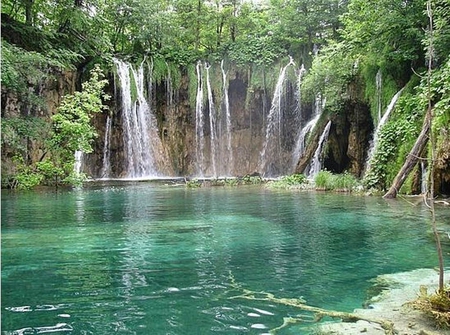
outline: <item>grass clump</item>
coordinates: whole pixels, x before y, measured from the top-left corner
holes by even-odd
[[[337,192],[352,192],[359,184],[357,178],[348,172],[341,174],[334,174],[326,170],[321,170],[316,176],[314,180],[315,182],[315,186],[317,190],[333,190]]]
[[[335,182],[336,176],[329,171],[325,170],[323,170],[318,172],[314,179],[315,185],[317,190],[334,190],[335,188]]]
[[[186,187],[191,188],[197,188],[201,187],[201,183],[200,181],[196,179],[194,179],[186,181]]]
[[[263,184],[264,182],[264,181],[260,175],[247,175],[241,178],[241,184],[246,185],[256,185]]]
[[[351,192],[354,188],[358,186],[358,181],[355,176],[347,172],[335,176],[334,182],[334,186],[336,191],[345,192]]]
[[[283,176],[280,180],[270,181],[267,186],[270,188],[280,188],[284,189],[301,188],[307,183],[307,178],[305,175],[301,174],[291,174],[293,175]]]

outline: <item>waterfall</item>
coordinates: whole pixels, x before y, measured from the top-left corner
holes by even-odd
[[[227,154],[227,162],[223,161],[221,165],[227,168],[226,169],[225,174],[230,176],[233,168],[233,156],[231,139],[231,116],[229,100],[228,91],[227,75],[224,69],[224,62],[222,59],[221,64],[222,77],[223,85],[223,100],[222,105],[224,110],[224,114],[222,111],[221,115],[225,114],[226,120],[226,140],[227,146],[226,150]],[[223,152],[221,156],[224,157]]]
[[[302,153],[304,149],[304,142],[306,135],[310,130],[312,126],[309,121],[303,128],[300,128],[297,137],[296,144],[294,150],[292,154],[292,169],[294,170]],[[302,64],[298,74],[297,81],[297,109],[296,114],[301,126],[302,112],[302,96],[301,91],[302,77],[307,72],[303,64]]]
[[[144,88],[144,74],[143,61],[137,70],[130,65],[118,59],[114,59],[117,69],[118,76],[120,81],[122,108],[123,128],[124,152],[126,163],[126,173],[127,177],[131,178],[154,177],[158,175],[155,157],[158,153],[158,148],[162,146],[161,141],[159,137],[155,118],[145,97]],[[132,92],[136,96],[133,102]]]
[[[110,167],[110,151],[111,129],[111,118],[108,114],[106,121],[104,140],[103,159],[103,166],[100,174],[101,178],[106,178],[110,177],[111,168]]]
[[[321,161],[321,156],[323,149],[324,146],[328,139],[328,137],[331,125],[331,121],[328,121],[328,122],[319,140],[318,146],[311,161],[308,176],[309,178],[313,178],[321,169],[322,162]]]
[[[197,84],[196,107],[196,127],[195,125],[196,133],[196,151],[197,169],[197,173],[199,176],[203,176],[204,171],[204,145],[205,147],[204,138],[204,128],[203,105],[203,84],[201,68],[201,64],[202,63],[198,62],[196,67],[197,79]]]
[[[380,132],[382,128],[386,123],[388,121],[389,117],[395,106],[395,105],[403,90],[403,88],[397,92],[393,97],[390,102],[382,118],[381,118],[373,135],[373,138],[370,144],[367,157],[365,170],[368,171],[370,168],[370,160],[371,160],[373,156],[378,143],[379,137]]]
[[[428,174],[426,164],[427,163],[423,160],[422,159],[420,163],[421,169],[421,194],[426,194],[428,191]]]
[[[381,70],[378,70],[378,71],[376,75],[376,92],[378,116],[378,123],[381,119],[382,101],[382,75]]]
[[[299,160],[304,153],[305,147],[306,136],[313,130],[317,123],[325,106],[326,99],[322,99],[322,94],[318,93],[315,100],[314,113],[313,117],[301,130],[297,138],[295,148],[293,152],[292,167],[294,171]]]
[[[82,168],[83,156],[83,152],[79,150],[76,150],[74,156],[75,160],[74,165],[74,173],[78,175],[81,173]]]
[[[260,154],[261,164],[261,168],[263,175],[270,176],[278,172],[273,169],[272,165],[280,162],[280,155],[282,150],[281,146],[282,134],[281,128],[282,120],[282,102],[286,73],[287,68],[291,65],[295,65],[295,64],[291,56],[290,61],[286,66],[281,69],[277,82],[273,96],[271,107],[269,111],[268,120],[266,130],[265,138],[262,150]]]
[[[209,70],[211,66],[209,64],[205,64],[206,74],[207,93],[209,110],[210,132],[210,149],[211,163],[214,177],[217,177],[216,154],[217,152],[216,133],[216,113],[214,104],[212,91],[210,79]]]

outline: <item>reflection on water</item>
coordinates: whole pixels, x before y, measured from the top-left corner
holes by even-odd
[[[425,207],[413,207],[402,201],[386,202],[379,198],[309,193],[275,192],[259,188],[214,188],[188,189],[143,183],[63,192],[2,194],[2,330],[6,334],[32,334],[50,332],[60,334],[180,334],[239,333],[262,334],[283,324],[283,317],[297,315],[297,310],[267,302],[230,299],[242,292],[235,285],[255,291],[266,291],[281,297],[302,297],[311,305],[348,311],[362,306],[371,279],[381,274],[435,266],[436,260],[433,242],[428,230],[429,214]],[[279,334],[308,333],[307,325],[297,325],[281,330]],[[449,223],[449,211],[441,213],[440,223]]]

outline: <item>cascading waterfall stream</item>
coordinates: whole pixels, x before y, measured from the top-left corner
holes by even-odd
[[[110,163],[111,154],[110,153],[111,129],[111,118],[108,114],[106,121],[104,140],[103,159],[103,165],[100,176],[102,178],[106,178],[110,177],[111,168]]]
[[[209,111],[210,131],[210,151],[212,170],[213,176],[217,178],[217,168],[216,164],[217,158],[216,156],[217,152],[217,147],[216,136],[217,138],[216,129],[216,112],[214,104],[212,91],[210,77],[209,68],[210,70],[211,65],[205,63],[206,77],[207,91]]]
[[[380,132],[382,128],[386,123],[388,121],[389,117],[395,106],[395,105],[403,90],[403,88],[397,92],[393,97],[390,102],[383,116],[380,120],[375,131],[374,132],[372,141],[370,143],[368,154],[366,162],[366,169],[365,167],[366,173],[370,168],[370,162],[374,154],[377,147]]]
[[[83,152],[79,150],[76,150],[74,156],[75,161],[74,164],[74,173],[78,175],[81,173],[82,168],[83,156]]]
[[[225,113],[221,113],[226,115],[226,130],[227,152],[227,162],[223,162],[222,166],[226,167],[226,175],[230,176],[233,166],[233,156],[231,139],[231,114],[229,101],[228,90],[227,75],[224,69],[224,62],[222,59],[221,63],[221,67],[223,84],[223,100],[222,104]],[[224,154],[220,156],[225,156]]]
[[[201,64],[202,63],[198,62],[196,67],[197,79],[197,84],[196,107],[196,149],[197,171],[197,176],[203,176],[204,172],[204,149],[205,145],[204,134],[204,127],[203,104],[203,84],[201,68]]]
[[[286,66],[281,69],[274,92],[271,108],[269,112],[265,138],[262,150],[260,154],[261,168],[262,175],[269,176],[274,174],[272,165],[280,161],[281,146],[282,134],[281,126],[282,120],[282,110],[281,105],[286,75],[286,71],[289,66],[296,66],[291,56],[290,61]]]
[[[301,127],[297,137],[296,145],[292,154],[292,170],[295,170],[296,165],[304,149],[304,139],[306,135],[304,128],[309,126],[309,121],[302,129]],[[302,118],[302,96],[301,91],[302,77],[306,74],[306,70],[303,63],[298,73],[297,82],[297,117],[300,121]],[[305,131],[308,132],[309,130]]]
[[[313,118],[309,121],[307,123],[301,130],[297,139],[295,149],[293,153],[293,170],[295,170],[296,165],[303,154],[305,149],[305,141],[308,134],[313,130],[317,123],[326,104],[326,99],[322,99],[322,94],[318,93],[315,100],[315,105]]]
[[[426,194],[428,191],[428,173],[426,163],[424,160],[421,160],[420,164],[421,170],[421,194]]]
[[[381,117],[382,105],[382,75],[381,70],[378,70],[377,74],[376,75],[376,92],[378,116],[378,122],[381,120],[382,116]]]
[[[320,137],[319,141],[318,146],[310,163],[310,169],[309,167],[308,178],[312,178],[317,175],[317,173],[321,170],[322,164],[321,160],[321,156],[324,146],[327,141],[331,126],[331,121],[328,121],[328,122],[325,127],[323,132]]]
[[[144,76],[143,61],[137,71],[130,65],[120,60],[116,59],[114,61],[117,67],[117,72],[120,80],[123,124],[123,136],[125,147],[125,157],[127,165],[126,176],[130,178],[155,177],[159,175],[156,164],[155,157],[158,153],[157,148],[161,146],[160,140],[156,126],[156,121],[152,113],[144,94]],[[137,97],[136,101],[132,101],[132,86],[131,75],[133,78],[134,87]]]

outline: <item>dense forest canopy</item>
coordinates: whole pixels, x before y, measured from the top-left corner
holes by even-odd
[[[435,127],[441,147],[449,141],[449,103],[450,5],[447,0],[374,0],[274,0],[270,1],[136,0],[67,0],[59,1],[35,0],[4,0],[2,6],[2,94],[7,90],[14,93],[26,104],[28,112],[20,118],[3,120],[2,144],[12,146],[26,166],[26,146],[20,138],[52,138],[52,129],[45,130],[34,117],[43,106],[38,94],[31,87],[65,69],[75,69],[86,75],[98,63],[107,71],[111,66],[113,56],[138,61],[145,57],[162,60],[179,67],[185,67],[199,60],[218,61],[225,59],[237,66],[264,66],[268,68],[291,55],[298,64],[305,64],[309,74],[303,84],[312,96],[319,91],[326,95],[330,112],[339,113],[344,99],[348,97],[349,85],[358,85],[364,93],[361,99],[371,106],[372,113],[376,114],[375,81],[376,73],[382,73],[384,89],[381,99],[384,106],[400,88],[407,86],[400,103],[401,110],[390,128],[385,131],[381,141],[382,152],[374,158],[376,167],[367,178],[367,187],[386,188],[418,134],[426,108],[425,93],[428,83],[424,78],[428,63],[432,62],[432,98],[436,116]],[[387,161],[397,160],[396,164],[388,166]],[[431,10],[433,27],[428,23]],[[431,5],[427,13],[427,2]]]

